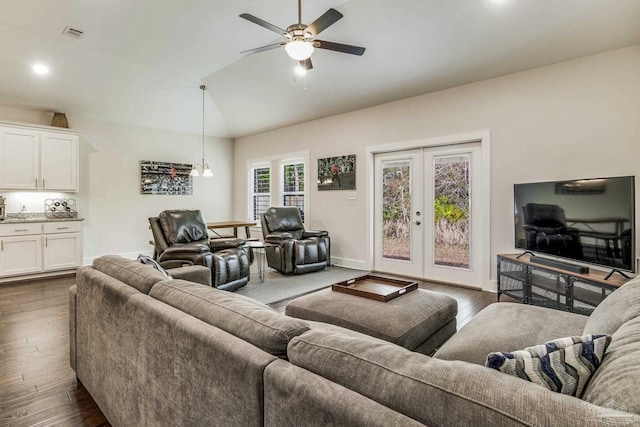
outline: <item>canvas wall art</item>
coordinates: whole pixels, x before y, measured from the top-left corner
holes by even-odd
[[[192,169],[192,165],[190,164],[149,161],[141,160],[141,194],[164,195],[193,195],[192,178],[189,174]]]
[[[354,153],[353,155],[348,155],[318,159],[318,190],[356,190],[356,157]]]

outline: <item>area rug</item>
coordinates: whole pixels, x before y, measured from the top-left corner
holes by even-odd
[[[236,294],[240,294],[252,298],[265,304],[269,304],[310,292],[328,287],[335,283],[347,280],[367,274],[367,271],[332,266],[320,271],[298,275],[285,275],[266,267],[264,284],[260,282],[258,275],[254,273],[255,267],[256,266],[252,265],[252,273],[249,283],[245,286],[235,291]]]

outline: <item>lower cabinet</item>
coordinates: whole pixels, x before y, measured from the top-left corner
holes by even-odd
[[[0,276],[8,276],[25,274],[38,273],[42,271],[42,239],[39,234],[34,236],[22,236],[0,237]]]
[[[82,223],[78,221],[66,221],[60,222],[5,224],[0,224],[0,277],[6,277],[72,269],[82,265],[83,255]]]
[[[74,268],[82,264],[82,237],[80,233],[65,233],[63,234],[44,235],[43,266],[44,271],[49,271]]]

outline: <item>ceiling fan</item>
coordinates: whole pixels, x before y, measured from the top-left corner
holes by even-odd
[[[301,67],[306,70],[311,70],[313,66],[310,58],[316,48],[329,50],[361,56],[365,52],[365,48],[356,46],[332,42],[316,39],[319,34],[344,16],[332,7],[321,16],[308,26],[301,22],[301,0],[298,0],[298,23],[291,25],[285,30],[252,15],[247,13],[240,14],[240,17],[286,37],[286,40],[241,52],[247,54],[252,54],[266,51],[284,46],[287,53],[291,58],[299,61]]]

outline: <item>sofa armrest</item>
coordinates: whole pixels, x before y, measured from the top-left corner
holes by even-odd
[[[225,249],[241,247],[247,242],[243,239],[239,238],[231,238],[217,239],[215,238],[210,240],[210,248],[212,252],[213,252]]]
[[[73,370],[77,372],[77,343],[76,332],[77,328],[76,321],[76,312],[77,290],[77,285],[74,285],[69,288],[69,346],[70,365]]]
[[[322,230],[307,230],[303,232],[302,237],[303,239],[313,237],[323,237],[328,236],[328,231]]]
[[[287,232],[275,232],[267,235],[264,239],[265,242],[278,244],[283,241],[293,239],[293,235],[291,233]]]
[[[196,254],[209,252],[210,250],[209,246],[205,244],[199,243],[188,243],[184,244],[175,244],[166,249],[163,253],[163,255],[183,253]]]
[[[175,279],[180,279],[201,284],[207,286],[211,286],[211,269],[207,267],[199,265],[192,265],[194,266],[179,267],[168,270],[169,274]]]

